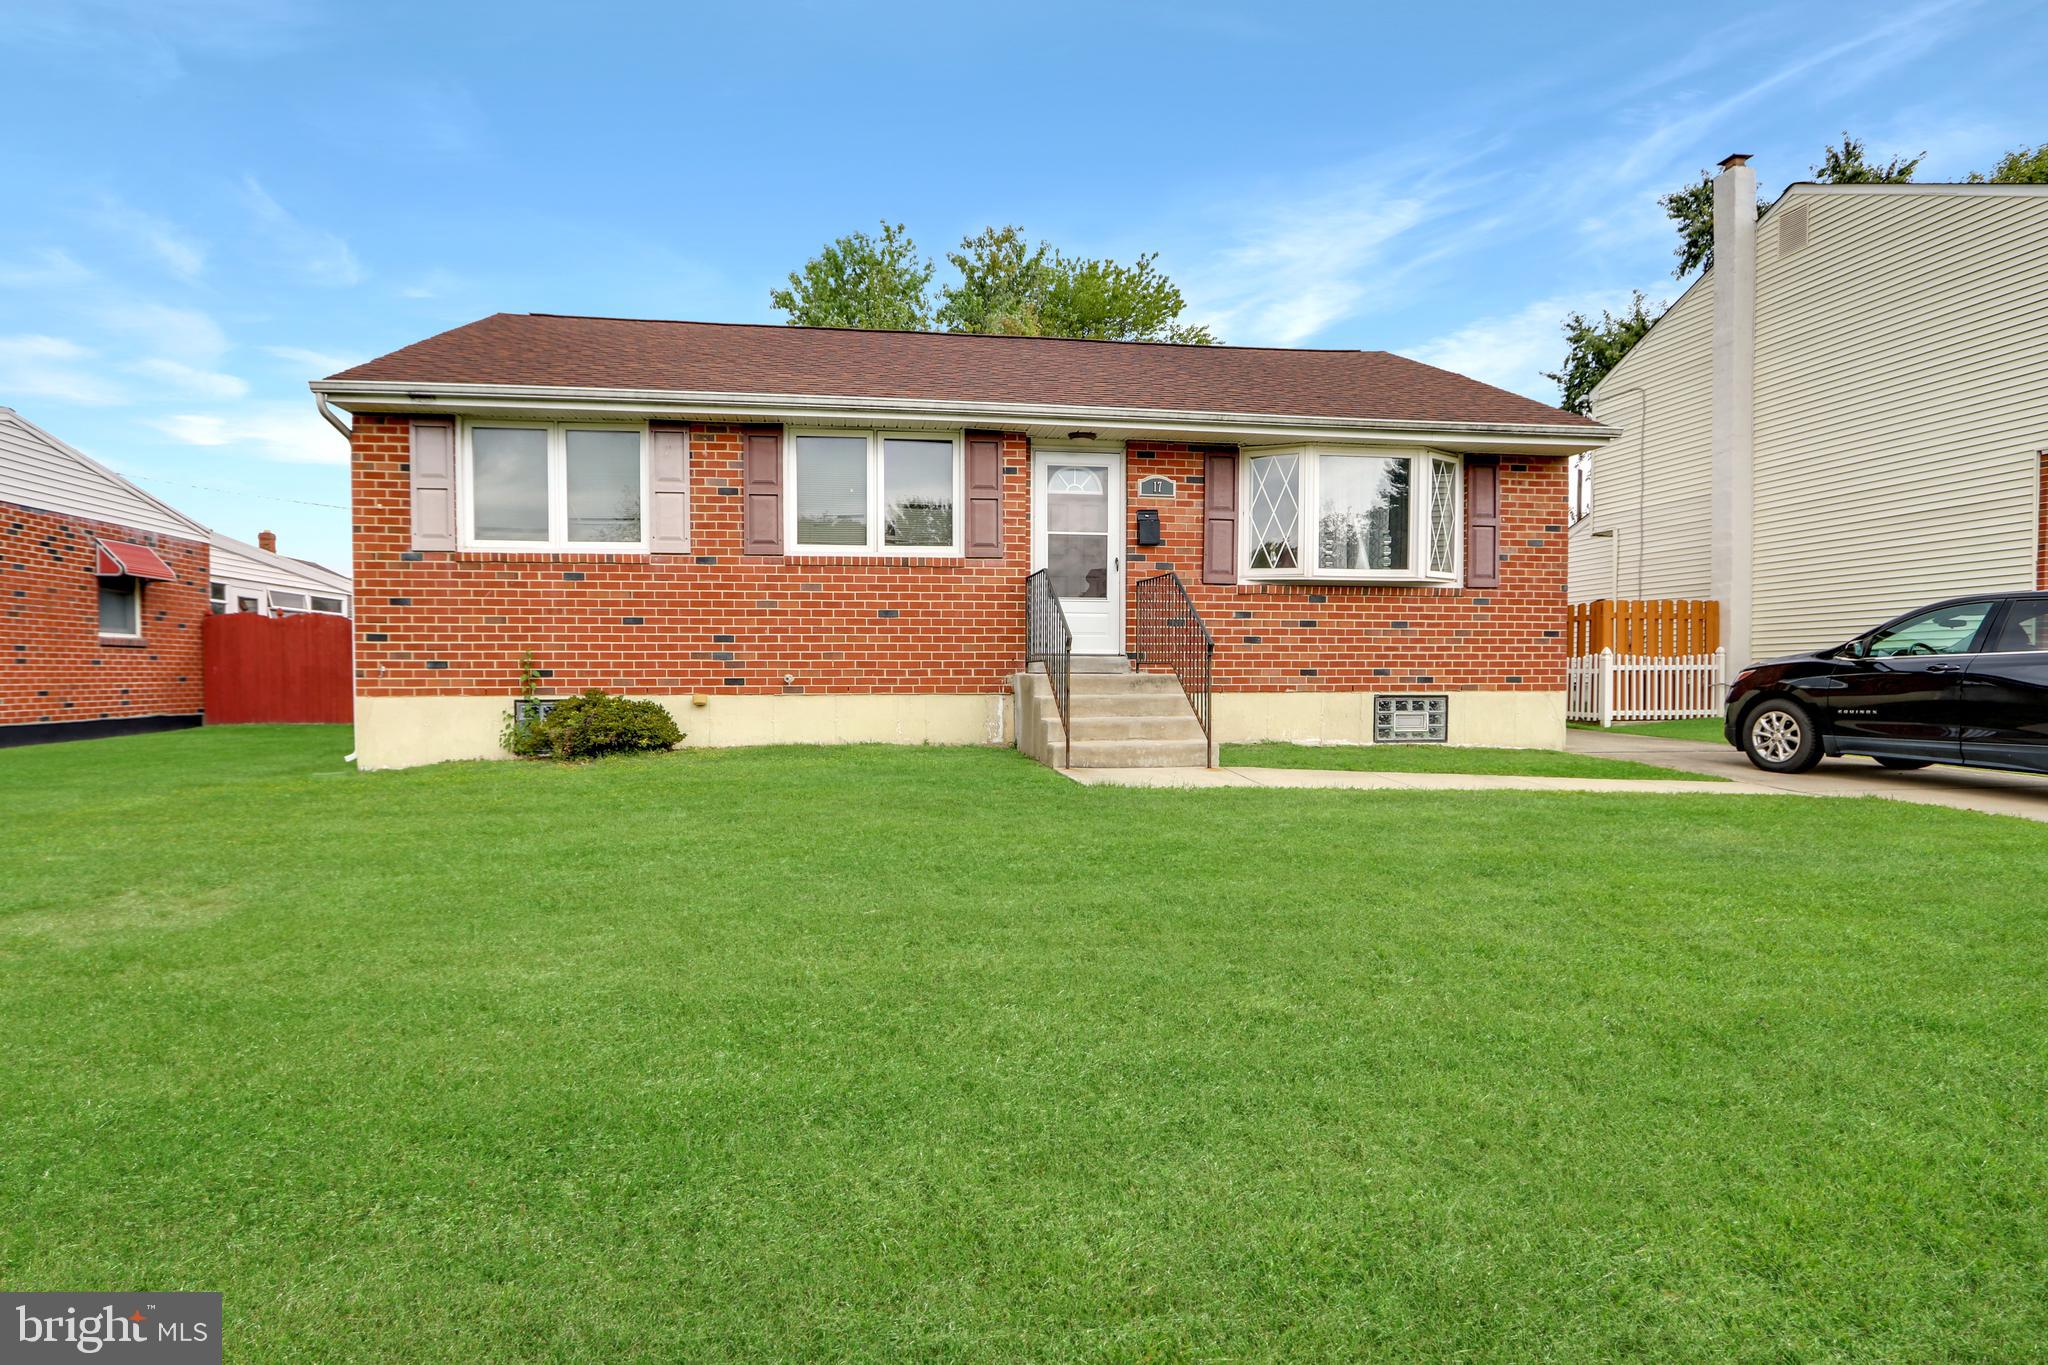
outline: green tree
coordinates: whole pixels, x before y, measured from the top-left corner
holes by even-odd
[[[2036,147],[2023,147],[2008,153],[2000,159],[1989,176],[1973,172],[1968,177],[1969,183],[2024,183],[2031,184],[2048,183],[2048,141]]]
[[[1577,311],[1568,316],[1562,327],[1568,344],[1568,354],[1561,370],[1544,375],[1560,385],[1562,392],[1561,407],[1583,415],[1589,411],[1591,390],[1610,372],[1651,327],[1665,306],[1660,302],[1652,309],[1641,292],[1635,291],[1629,306],[1618,316],[1603,309],[1598,322]]]
[[[788,276],[789,287],[771,290],[770,305],[786,313],[789,325],[896,330],[929,330],[933,320],[928,292],[935,268],[928,259],[921,259],[904,225],[883,222],[879,238],[857,231],[838,238]]]
[[[790,277],[791,288],[771,291],[771,302],[794,325],[924,330],[937,326],[952,332],[1213,344],[1216,338],[1204,327],[1179,321],[1186,302],[1177,287],[1156,267],[1156,255],[1141,255],[1133,264],[1065,257],[1043,241],[1033,246],[1018,226],[991,227],[965,239],[947,258],[959,276],[932,295],[933,266],[920,260],[904,228],[884,223],[880,240],[859,232],[838,239]]]
[[[1156,254],[1140,255],[1134,264],[1066,257],[1042,241],[1033,247],[1019,226],[1007,225],[964,239],[958,251],[947,254],[960,279],[944,286],[936,316],[940,324],[955,332],[1211,344],[1216,340],[1206,327],[1179,321],[1186,304],[1181,292],[1156,266]]]
[[[1711,267],[1713,249],[1713,172],[1702,170],[1699,180],[1658,200],[1679,231],[1680,243],[1676,251],[1679,261],[1673,277],[1683,279],[1695,269]],[[1867,160],[1865,145],[1844,131],[1840,146],[1826,146],[1822,163],[1810,168],[1815,181],[1826,184],[1897,183],[1910,181],[1925,153],[1875,166]],[[1769,202],[1759,197],[1756,210],[1760,217]]]
[[[1810,168],[1815,181],[1824,184],[1901,183],[1910,182],[1925,152],[1910,158],[1896,158],[1880,167],[1867,162],[1865,145],[1844,131],[1841,146],[1826,146],[1822,163]]]

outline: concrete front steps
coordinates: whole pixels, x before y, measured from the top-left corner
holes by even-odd
[[[1067,741],[1046,674],[1039,665],[1013,677],[1013,688],[1017,701],[1018,747],[1028,755],[1051,766],[1082,768],[1140,768],[1208,767],[1209,745],[1178,680],[1171,674],[1134,672],[1123,657],[1075,656],[1070,677],[1071,745]]]

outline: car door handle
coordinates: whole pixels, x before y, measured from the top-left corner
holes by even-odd
[[[1958,673],[1963,671],[1963,666],[1954,664],[1933,664],[1928,667],[1927,671],[1931,673]]]

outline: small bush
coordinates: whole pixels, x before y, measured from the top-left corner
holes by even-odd
[[[553,703],[544,716],[521,720],[516,712],[507,727],[507,747],[517,755],[566,759],[578,759],[623,752],[669,750],[685,737],[668,711],[657,702],[612,696],[596,688]]]

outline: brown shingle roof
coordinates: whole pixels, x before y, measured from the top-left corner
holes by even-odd
[[[435,336],[332,376],[331,380],[896,399],[1312,417],[1360,420],[1585,426],[1586,419],[1477,381],[1386,352],[1215,347],[500,313]]]

